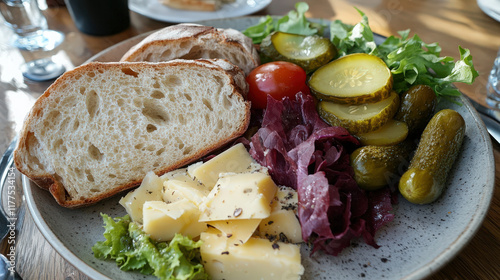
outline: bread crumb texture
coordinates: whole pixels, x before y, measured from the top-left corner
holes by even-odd
[[[36,104],[25,129],[25,141],[17,154],[22,157],[21,169],[35,177],[50,174],[65,187],[70,200],[83,200],[93,197],[101,196],[125,185],[140,181],[149,170],[161,174],[192,161],[243,133],[248,123],[249,105],[236,90],[233,78],[225,71],[214,65],[210,67],[201,63],[174,61],[163,63],[91,63],[69,72],[52,85]]]

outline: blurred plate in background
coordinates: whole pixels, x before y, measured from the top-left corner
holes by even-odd
[[[500,22],[500,0],[477,0],[477,3],[480,9],[489,16],[496,20]]]
[[[174,9],[161,4],[159,0],[129,0],[129,6],[130,10],[150,18],[161,21],[174,23],[191,22],[206,20],[236,17],[252,14],[268,6],[273,0],[236,0],[232,3],[223,4],[220,10],[212,12],[193,11]]]

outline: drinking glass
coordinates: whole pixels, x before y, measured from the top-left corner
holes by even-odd
[[[12,41],[12,44],[19,49],[28,51],[39,50],[49,51],[58,46],[64,39],[64,35],[60,32],[47,29],[47,21],[40,9],[36,0],[2,0],[0,3],[0,11],[5,20],[5,24],[14,31],[15,34]]]
[[[487,86],[486,85],[487,91],[487,96],[486,101],[489,106],[495,109],[500,109],[500,50],[499,50],[495,59],[492,69],[489,74]]]
[[[21,50],[32,51],[49,51],[54,49],[64,41],[64,34],[57,31],[48,29],[47,21],[40,9],[36,0],[0,0],[0,11],[5,20],[5,23],[14,33],[11,44]],[[62,64],[54,62],[51,57],[47,57],[27,62],[21,66],[21,71],[26,78],[36,81],[44,81],[54,79],[65,72],[65,68]]]

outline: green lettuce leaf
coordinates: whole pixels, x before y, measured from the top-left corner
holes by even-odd
[[[253,43],[256,44],[260,44],[264,38],[274,31],[275,29],[274,19],[270,16],[269,15],[264,17],[263,17],[259,20],[258,24],[249,27],[243,31],[241,32],[244,34],[248,37],[251,38]]]
[[[189,238],[177,233],[169,243],[163,242],[156,242],[143,232],[137,224],[131,221],[129,216],[119,217],[114,219],[105,214],[100,214],[103,218],[105,231],[104,234],[105,240],[97,242],[92,248],[95,257],[101,259],[113,259],[123,271],[137,271],[144,274],[152,274],[163,280],[209,279],[200,260],[200,256],[199,249],[201,245],[201,241],[195,242]]]
[[[374,36],[369,24],[368,17],[363,12],[356,8],[362,17],[362,19],[358,24],[354,25],[345,24],[339,20],[331,22],[330,27],[330,38],[332,42],[337,48],[339,56],[355,53],[367,53],[376,55],[378,51],[377,46],[374,40]]]
[[[459,46],[460,59],[455,61],[454,57],[444,56],[440,56],[441,49],[437,43],[426,44],[416,35],[408,39],[409,31],[400,32],[401,38],[392,37],[387,38],[379,47],[379,56],[384,60],[391,70],[394,80],[394,90],[397,92],[403,92],[413,85],[418,84],[425,84],[433,88],[438,97],[448,97],[459,96],[460,92],[453,86],[453,83],[461,82],[462,83],[471,84],[478,75],[474,67],[470,51]]]
[[[123,217],[114,219],[104,214],[100,214],[103,218],[105,225],[105,231],[104,233],[105,241],[100,241],[95,244],[92,248],[94,255],[98,258],[112,258],[116,259],[121,252],[130,250],[132,246],[132,239],[128,235],[128,226],[130,222],[130,217],[127,215]]]
[[[313,35],[318,34],[322,35],[325,27],[324,24],[312,22],[306,18],[305,14],[309,9],[308,3],[303,2],[298,2],[295,6],[296,10],[292,10],[286,15],[280,18],[276,19],[269,16],[262,17],[256,25],[249,27],[242,33],[251,38],[254,44],[260,44],[265,37],[275,31],[279,31],[296,34],[305,35]]]

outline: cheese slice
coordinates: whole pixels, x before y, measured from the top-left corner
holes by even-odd
[[[236,220],[216,221],[212,221],[207,223],[216,228],[222,232],[228,238],[234,240],[234,244],[242,244],[248,241],[258,227],[262,220],[260,219],[250,219],[246,220]]]
[[[144,203],[143,216],[143,230],[155,240],[162,241],[170,241],[175,235],[177,233],[194,238],[207,229],[207,225],[204,223],[198,222],[199,213],[199,208],[190,201],[185,199],[171,203],[167,203],[160,201],[149,201]]]
[[[143,204],[147,201],[162,201],[162,196],[163,180],[159,177],[153,172],[148,172],[142,182],[140,186],[134,190],[129,192],[126,196],[122,197],[119,202],[126,210],[128,214],[132,220],[138,223],[143,223]]]
[[[219,178],[219,173],[239,173],[248,171],[254,161],[242,143],[240,143],[230,148],[204,163],[189,170],[190,174],[208,188],[212,189]]]
[[[256,172],[254,173],[243,173],[225,176],[220,178],[217,182],[216,186],[211,191],[200,208],[202,212],[199,221],[207,222],[208,221],[255,219],[263,219],[269,217],[271,210],[271,203],[278,189],[271,177],[267,174]]]
[[[197,207],[200,205],[209,193],[209,190],[199,182],[194,180],[191,177],[188,176],[184,177],[179,177],[175,179],[164,181],[163,186],[163,200],[168,203],[169,203],[184,199],[187,199],[194,203]]]
[[[160,179],[166,180],[183,178],[188,177],[188,169],[186,168],[180,168],[166,173],[159,177],[162,178]]]
[[[187,168],[187,172],[188,174],[191,178],[195,179],[195,175],[193,174],[194,170],[195,170],[203,164],[203,163],[204,162],[200,161],[189,165]]]
[[[212,280],[226,279],[251,280],[257,279],[264,280],[299,279],[304,272],[304,269],[301,263],[300,247],[298,245],[279,242],[271,242],[265,239],[251,237],[245,244],[234,244],[223,234],[214,229],[210,229],[200,235],[200,239],[203,243],[200,249],[201,256],[204,267]]]

